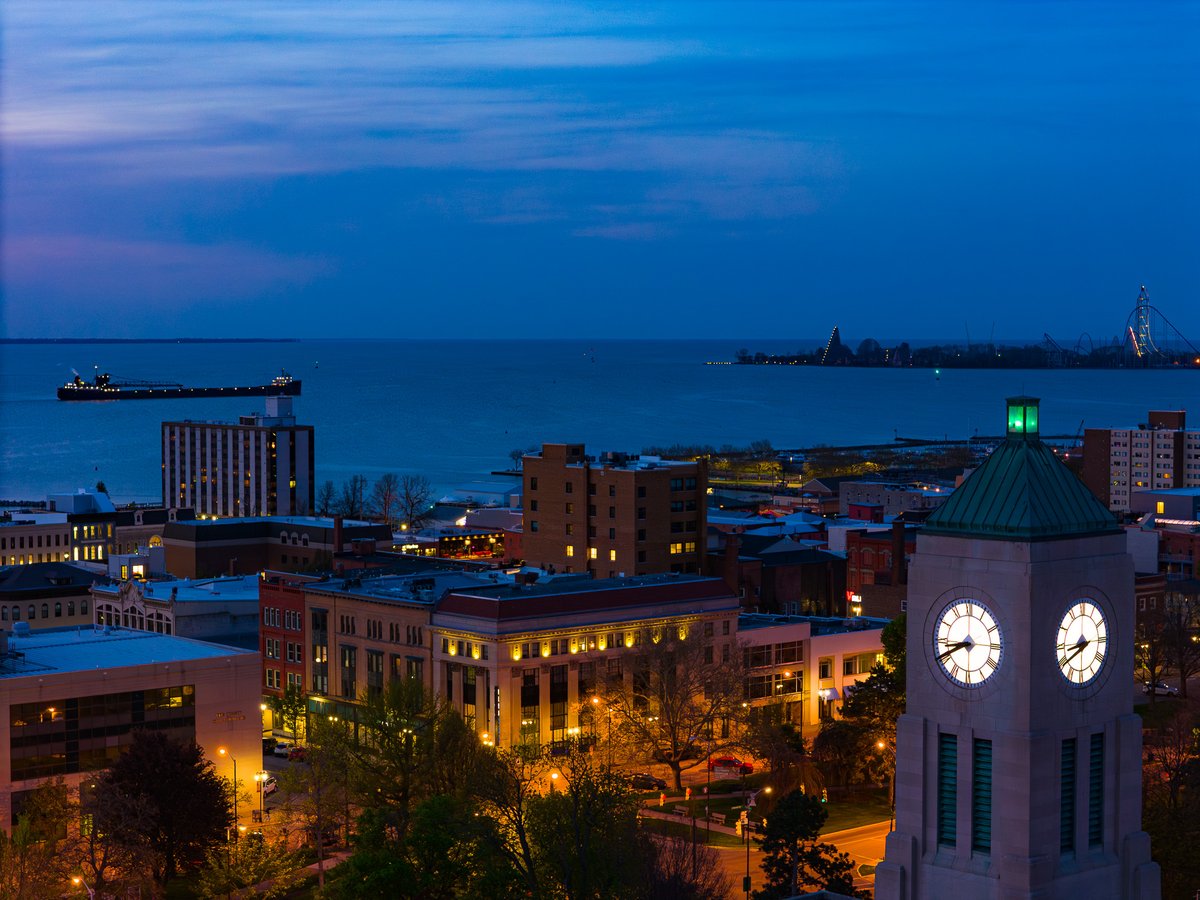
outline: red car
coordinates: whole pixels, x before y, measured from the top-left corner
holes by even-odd
[[[754,770],[753,765],[749,763],[745,763],[738,759],[733,757],[716,757],[709,759],[708,766],[710,772],[717,769],[726,770],[733,770],[740,775],[747,775],[752,774]]]
[[[291,749],[288,754],[288,760],[293,761],[306,762],[306,748],[301,746],[296,746]]]

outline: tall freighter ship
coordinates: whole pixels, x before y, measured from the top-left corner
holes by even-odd
[[[129,380],[117,380],[109,373],[98,373],[90,382],[85,380],[76,372],[72,381],[58,388],[57,395],[59,400],[75,401],[96,400],[207,398],[218,397],[265,396],[299,396],[301,392],[301,381],[283,372],[267,384],[246,386],[216,387],[189,387],[176,383]]]

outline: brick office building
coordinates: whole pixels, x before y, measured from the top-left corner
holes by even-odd
[[[583,444],[544,444],[540,453],[526,455],[523,461],[524,493],[523,553],[528,564],[570,572],[591,572],[597,577],[617,577],[670,572],[699,574],[703,569],[706,514],[707,463],[702,460],[690,462],[615,453],[602,454],[599,460],[585,455]]]

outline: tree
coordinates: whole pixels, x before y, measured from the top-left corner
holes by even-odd
[[[334,514],[338,507],[337,491],[332,480],[326,480],[320,487],[317,492],[315,505],[317,515],[325,517]]]
[[[697,845],[685,840],[655,835],[643,834],[648,847],[648,863],[641,873],[642,896],[654,900],[725,900],[732,895],[732,885],[722,866],[720,856],[714,848],[703,844]]]
[[[423,527],[431,518],[432,486],[426,477],[417,475],[405,475],[401,477],[398,500],[398,512],[401,522],[411,530],[417,530]]]
[[[836,847],[819,841],[820,831],[827,817],[827,812],[818,797],[793,791],[778,800],[769,818],[761,844],[763,869],[766,876],[766,886],[755,894],[756,900],[773,900],[795,896],[805,890],[827,890],[852,896],[861,896],[853,890],[854,864],[847,854],[839,853]]]
[[[873,667],[868,678],[847,690],[842,712],[843,722],[860,731],[859,741],[861,762],[868,777],[875,776],[887,781],[890,795],[894,782],[897,719],[904,713],[906,702],[906,617],[902,614],[884,628],[881,640],[886,661]]]
[[[298,685],[288,684],[281,696],[272,696],[268,701],[274,715],[280,720],[284,730],[294,738],[300,738],[300,725],[306,716],[308,703],[306,694]]]
[[[1162,867],[1163,897],[1193,898],[1200,877],[1200,858],[1194,850],[1200,837],[1200,768],[1200,734],[1193,716],[1182,708],[1177,708],[1164,730],[1148,739],[1143,774],[1143,825],[1150,836],[1154,859]]]
[[[530,800],[538,795],[538,786],[551,766],[550,758],[542,751],[519,747],[513,750],[497,749],[482,756],[470,784],[470,791],[480,804],[480,810],[495,823],[499,840],[499,850],[518,874],[528,896],[536,898],[542,896],[541,883],[529,821]]]
[[[394,525],[399,505],[400,480],[395,473],[386,473],[377,480],[372,489],[369,504],[369,510],[373,516],[386,524],[391,530]]]
[[[60,896],[74,862],[75,855],[71,846],[68,828],[76,817],[74,807],[62,778],[38,786],[26,799],[10,833],[0,830],[0,896],[14,900],[39,900],[44,897]]]
[[[207,898],[271,898],[284,896],[304,879],[303,864],[299,854],[288,850],[285,841],[270,842],[257,836],[250,836],[222,847],[210,849],[199,875],[200,896]]]
[[[127,751],[118,757],[113,766],[97,779],[91,811],[95,827],[135,854],[147,848],[152,852],[152,875],[159,884],[169,881],[188,860],[198,858],[223,838],[233,821],[228,781],[219,777],[197,743],[179,744],[160,732],[137,731]]]
[[[514,469],[519,469],[523,467],[523,460],[526,451],[519,448],[515,448],[508,453]]]
[[[347,765],[350,755],[351,740],[343,723],[317,717],[307,727],[308,742],[304,765],[290,767],[280,778],[280,790],[283,800],[280,810],[285,821],[285,829],[298,827],[306,840],[312,839],[316,849],[319,885],[324,886],[324,867],[327,839],[349,829],[350,819],[350,775]]]
[[[1200,603],[1194,602],[1194,598],[1173,591],[1167,595],[1165,606],[1161,616],[1162,629],[1161,633],[1165,662],[1179,676],[1181,697],[1187,699],[1188,678],[1200,672],[1200,643],[1197,639],[1197,626],[1200,622]]]
[[[600,686],[609,713],[615,717],[616,733],[625,743],[626,750],[640,760],[651,759],[669,766],[673,774],[676,789],[682,789],[681,772],[703,764],[710,754],[735,746],[744,712],[742,705],[744,687],[740,654],[735,653],[733,662],[717,663],[713,648],[697,635],[682,639],[673,627],[645,630],[638,635],[641,643],[633,655],[627,656],[631,678],[622,673],[611,673]]]
[[[1161,611],[1148,611],[1139,621],[1135,630],[1135,654],[1140,674],[1146,683],[1153,686],[1161,680],[1167,665],[1167,642],[1165,636],[1165,624]],[[1157,690],[1151,689],[1149,694],[1151,705],[1157,700]]]
[[[337,506],[338,513],[350,519],[362,519],[365,514],[365,496],[367,480],[362,474],[355,474],[343,483]]]
[[[638,866],[629,864],[640,856],[636,818],[638,802],[622,776],[606,768],[598,768],[589,754],[573,744],[558,765],[562,789],[529,800],[530,832],[548,878],[555,887],[548,887],[548,893],[569,898],[624,897],[633,895],[642,882]]]
[[[346,749],[352,766],[355,790],[365,803],[389,810],[401,841],[405,835],[414,805],[437,794],[451,794],[462,789],[475,770],[483,747],[459,715],[442,700],[431,695],[418,679],[391,680],[381,691],[363,696],[359,722],[359,738]]]
[[[108,495],[108,490],[104,481],[100,480],[96,482],[95,491],[97,494],[101,494]]]

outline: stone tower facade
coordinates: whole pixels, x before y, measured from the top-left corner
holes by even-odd
[[[1008,401],[1008,440],[928,520],[919,537],[909,577],[907,711],[897,725],[896,826],[876,875],[876,897],[890,900],[1113,897],[1158,900],[1160,870],[1150,859],[1149,837],[1141,830],[1141,719],[1133,713],[1133,569],[1122,532],[1106,509],[1056,458],[1038,437],[1038,400],[1021,396]]]

